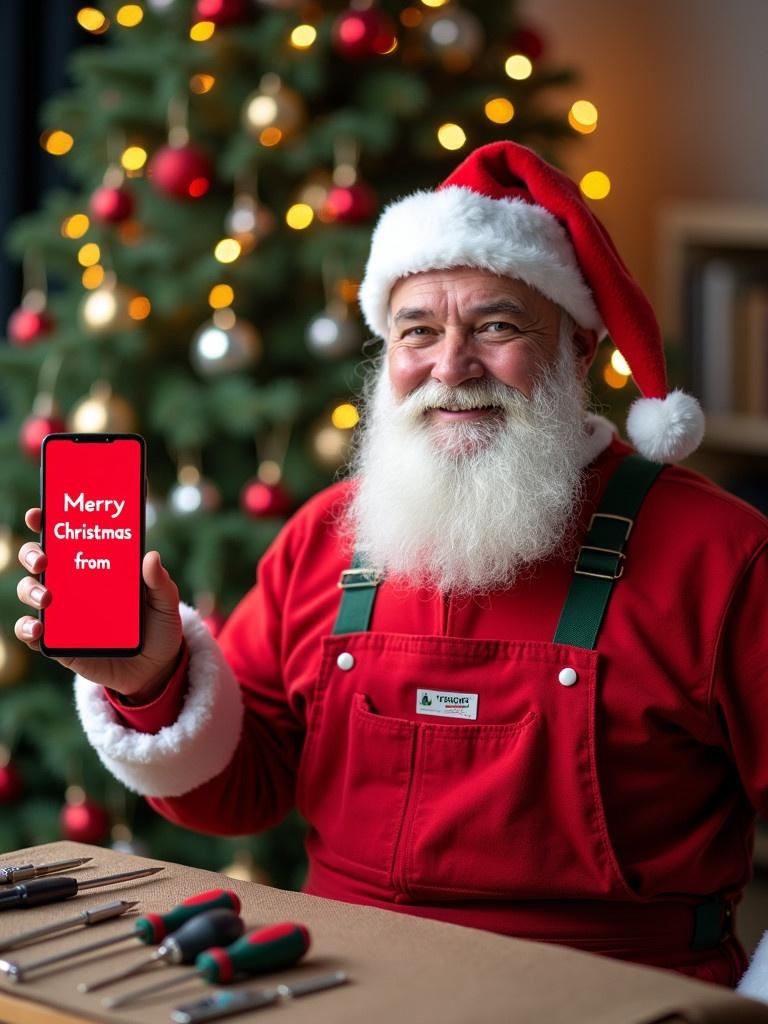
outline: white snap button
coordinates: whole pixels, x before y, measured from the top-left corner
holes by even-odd
[[[578,679],[578,674],[572,667],[566,667],[559,672],[558,681],[564,686],[570,687],[576,683]]]
[[[337,666],[344,671],[349,671],[355,666],[355,658],[350,652],[343,652],[337,656]]]

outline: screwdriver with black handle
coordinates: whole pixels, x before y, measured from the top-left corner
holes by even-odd
[[[15,909],[27,909],[38,906],[66,900],[75,896],[83,890],[153,875],[165,869],[161,866],[130,871],[83,881],[67,876],[54,876],[37,879],[5,888],[0,888],[0,911]]]
[[[135,920],[132,931],[89,943],[45,958],[22,964],[12,960],[0,960],[0,973],[4,973],[13,981],[24,981],[31,971],[50,966],[95,951],[99,952],[113,945],[135,938],[147,946],[157,943],[192,919],[209,911],[221,909],[239,914],[240,900],[232,890],[214,889],[190,897],[165,914],[149,913]]]
[[[287,922],[278,924],[252,931],[227,947],[211,948],[196,957],[194,974],[167,979],[158,984],[138,989],[120,996],[103,1000],[103,1005],[111,1009],[120,1007],[132,1001],[198,977],[211,983],[226,984],[239,979],[243,975],[252,976],[280,970],[290,966],[302,957],[310,947],[310,934],[304,925]]]
[[[83,857],[42,864],[9,865],[0,867],[0,885],[8,885],[72,869],[89,862],[93,858]]]
[[[214,947],[230,945],[242,936],[245,930],[244,921],[233,910],[217,909],[205,912],[188,921],[166,938],[148,959],[114,974],[89,983],[82,983],[77,986],[80,992],[91,992],[126,979],[154,967],[156,963],[191,964],[203,952]]]

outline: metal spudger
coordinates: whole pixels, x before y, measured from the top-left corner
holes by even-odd
[[[31,864],[0,867],[0,885],[8,885],[31,879],[42,877],[55,873],[72,869],[80,866],[92,860],[90,856],[37,865]]]
[[[105,903],[81,912],[74,916],[55,923],[42,926],[17,934],[0,942],[0,952],[23,945],[32,943],[57,933],[81,926],[89,926],[111,918],[119,916],[137,905],[139,901],[123,901],[119,900]]]
[[[25,909],[41,905],[65,900],[77,895],[79,891],[96,887],[149,876],[164,870],[163,866],[148,868],[82,881],[66,876],[56,876],[34,880],[0,890],[0,911],[11,909]]]

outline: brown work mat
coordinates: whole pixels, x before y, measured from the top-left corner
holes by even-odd
[[[248,989],[344,969],[351,976],[349,985],[233,1018],[241,1022],[337,1024],[482,1024],[487,1021],[515,1024],[669,1024],[686,1021],[698,1024],[768,1024],[768,1005],[738,997],[725,988],[552,945],[529,942],[398,913],[339,902],[230,879],[216,873],[170,864],[157,876],[93,890],[59,904],[0,914],[0,938],[73,915],[78,911],[117,898],[142,900],[135,913],[166,911],[181,900],[203,890],[225,886],[239,893],[247,928],[289,919],[308,925],[313,945],[301,966],[240,984]],[[189,968],[162,967],[98,993],[80,994],[75,986],[148,957],[148,947],[128,941],[99,956],[93,955],[31,975],[29,981],[15,985],[0,978],[0,1020],[9,1024],[69,1024],[77,1020],[167,1024],[172,1007],[205,997],[212,990],[196,979],[119,1011],[104,1010],[100,999],[167,976],[189,972]],[[90,855],[94,861],[73,873],[80,879],[163,863],[77,843],[61,842],[1,855],[0,866]],[[0,958],[27,961],[131,929],[128,916],[1,954]]]

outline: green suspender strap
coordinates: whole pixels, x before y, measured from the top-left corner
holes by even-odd
[[[368,631],[378,585],[380,581],[373,572],[362,567],[361,560],[356,551],[350,568],[342,572],[337,586],[342,590],[342,600],[332,634],[338,634]]]
[[[629,455],[620,464],[608,483],[598,510],[591,518],[587,534],[576,561],[573,578],[553,641],[593,650],[614,583],[623,575],[625,557],[623,550],[644,497],[664,465],[650,462],[637,455]]]

